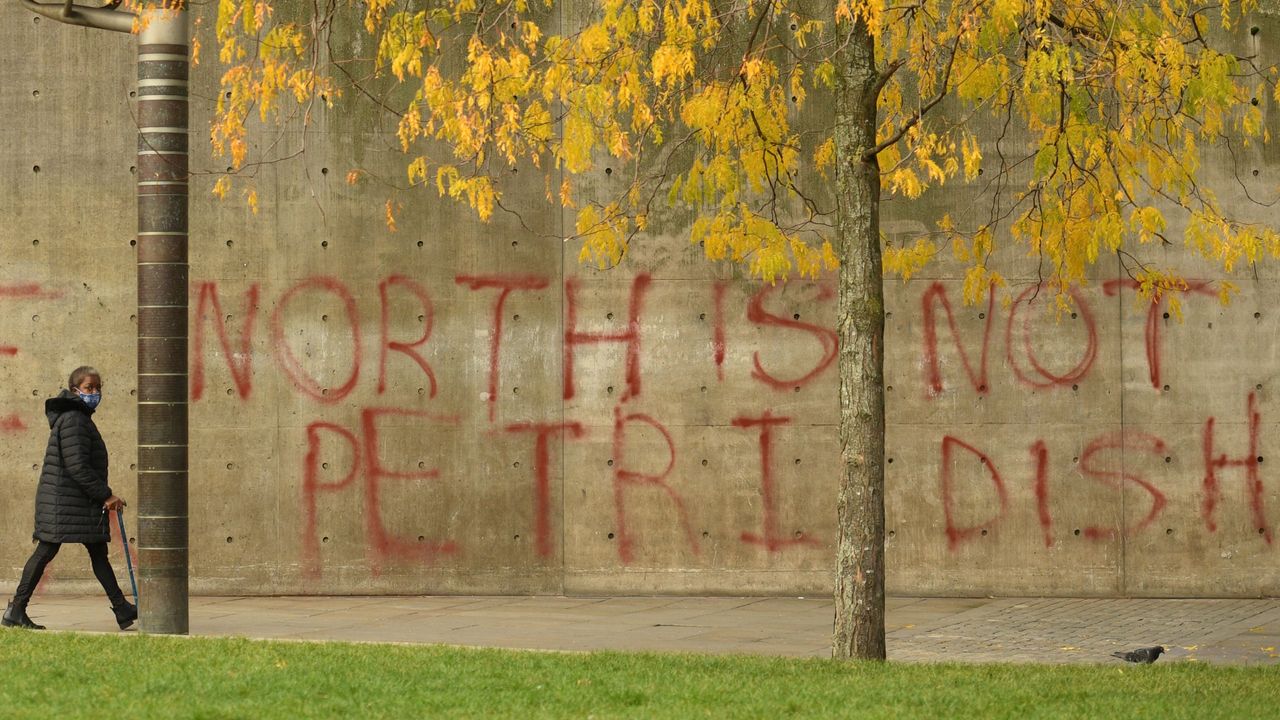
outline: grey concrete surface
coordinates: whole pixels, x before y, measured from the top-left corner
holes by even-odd
[[[193,589],[209,594],[826,595],[831,589],[839,453],[832,283],[759,284],[707,259],[688,240],[688,212],[662,209],[621,267],[604,271],[578,264],[578,247],[558,239],[573,217],[547,201],[541,174],[523,166],[502,201],[523,217],[499,213],[486,225],[429,189],[404,194],[396,233],[385,226],[386,182],[344,183],[352,168],[378,179],[405,177],[393,123],[349,97],[319,114],[314,128],[262,131],[250,139],[283,160],[255,168],[260,214],[209,193],[227,163],[211,156],[206,132],[223,70],[207,37],[204,59],[192,76],[191,416],[190,537]],[[989,263],[1009,280],[990,305],[965,306],[962,268],[946,252],[910,282],[886,279],[887,580],[891,593],[922,595],[1252,597],[1280,595],[1280,452],[1280,291],[1274,264],[1231,278],[1240,288],[1231,305],[1194,290],[1178,314],[1137,305],[1126,268],[1105,255],[1069,309],[1030,291],[1043,268],[1004,238]],[[16,3],[0,3],[0,376],[0,586],[11,589],[30,550],[31,506],[47,431],[40,405],[78,364],[93,363],[105,373],[105,400],[96,418],[112,454],[111,485],[125,499],[136,499],[134,107],[132,38],[34,22]],[[1206,180],[1242,219],[1275,223],[1275,212],[1241,197],[1274,198],[1280,163],[1275,141],[1206,159]],[[936,219],[990,207],[979,184],[953,184],[912,201],[885,199],[884,232],[895,243],[934,229]],[[1280,20],[1269,6],[1233,29],[1266,66],[1276,63]],[[44,587],[52,593],[87,592],[95,585],[81,550],[68,547],[51,567]],[[1174,245],[1134,248],[1139,260],[1217,283],[1223,273]],[[617,191],[618,172],[582,183],[583,198]],[[1280,137],[1276,101],[1267,94],[1260,107],[1272,137]],[[972,125],[992,158],[993,119],[976,117]],[[197,605],[196,626],[218,628],[211,598]],[[788,419],[766,438],[748,422],[766,415]],[[653,627],[646,638],[697,632]],[[1008,138],[1007,153],[1035,152]],[[809,648],[825,643],[817,621]]]
[[[319,641],[422,643],[538,650],[583,651],[600,650],[752,654],[806,657],[828,657],[833,608],[830,599],[796,598],[476,596],[392,597],[197,597],[192,600],[192,635]],[[1036,598],[1016,599],[890,597],[886,605],[889,660],[908,662],[989,662],[1120,663],[1111,653],[1161,643],[1169,652],[1160,662],[1202,662],[1218,664],[1280,664],[1280,600],[1180,600]],[[29,614],[54,631],[118,632],[101,596],[45,595],[32,604]]]

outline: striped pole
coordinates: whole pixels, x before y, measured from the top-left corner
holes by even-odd
[[[188,84],[190,37],[188,14],[186,10],[152,10],[143,19],[138,48],[137,112],[139,131],[137,170],[138,227],[137,254],[138,346],[138,537],[140,628],[146,633],[185,634],[189,631],[188,574]]]

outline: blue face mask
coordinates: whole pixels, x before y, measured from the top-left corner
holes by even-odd
[[[85,403],[88,408],[95,409],[100,403],[102,398],[101,393],[84,394],[77,391],[81,400]]]

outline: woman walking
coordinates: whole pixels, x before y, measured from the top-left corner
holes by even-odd
[[[99,371],[83,365],[71,373],[67,389],[44,403],[51,430],[36,497],[34,539],[38,544],[24,567],[16,593],[3,614],[2,626],[45,629],[27,617],[27,606],[45,569],[64,543],[82,543],[88,551],[94,573],[107,595],[119,627],[124,630],[137,619],[137,608],[127,601],[119,586],[108,558],[110,533],[107,513],[125,506],[125,502],[114,494],[108,484],[108,456],[106,447],[92,417],[101,399],[102,380]]]

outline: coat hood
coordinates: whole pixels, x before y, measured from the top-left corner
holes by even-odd
[[[95,410],[90,408],[80,399],[79,395],[68,389],[63,389],[58,396],[45,400],[45,408],[46,416],[51,428],[59,416],[66,412],[79,411],[91,416]]]

